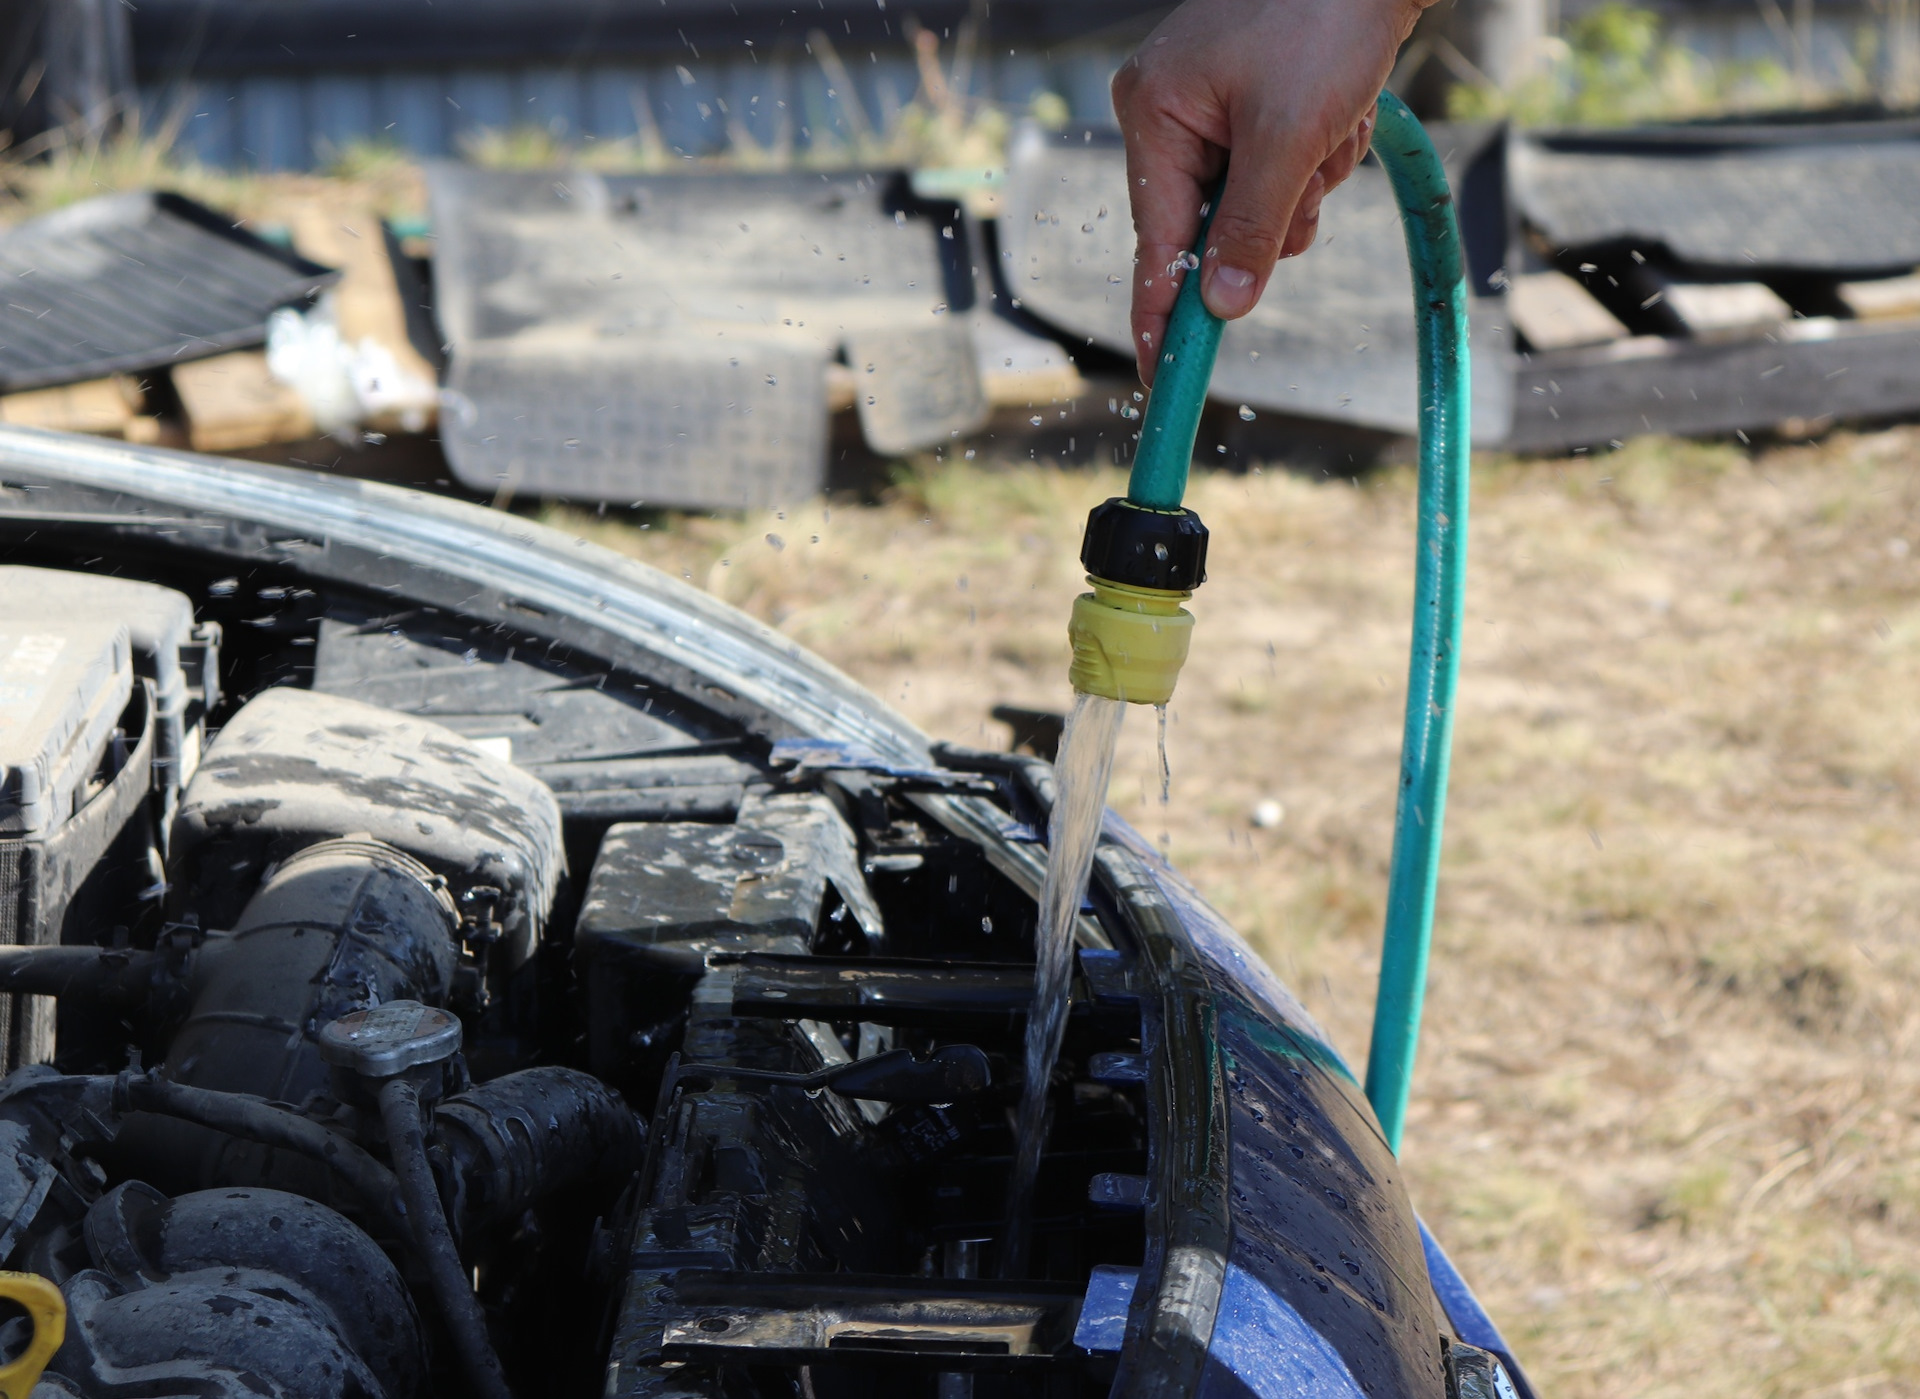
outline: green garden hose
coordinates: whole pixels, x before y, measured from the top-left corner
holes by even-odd
[[[1418,526],[1412,648],[1383,949],[1365,1087],[1390,1149],[1399,1151],[1423,1005],[1439,868],[1457,688],[1464,602],[1470,467],[1470,374],[1465,269],[1458,223],[1444,167],[1422,126],[1402,102],[1388,94],[1381,97],[1373,150],[1389,177],[1400,209],[1414,286],[1419,392]]]
[[[1439,862],[1461,640],[1469,476],[1470,372],[1467,338],[1467,294],[1460,236],[1444,167],[1419,122],[1398,98],[1382,94],[1372,149],[1392,184],[1402,217],[1414,284],[1419,394],[1418,533],[1412,651],[1381,970],[1365,1087],[1390,1148],[1399,1149],[1424,997]],[[1189,273],[1179,293],[1161,350],[1127,495],[1095,508],[1080,554],[1095,591],[1078,599],[1070,628],[1075,650],[1071,680],[1076,690],[1140,703],[1165,703],[1186,655],[1193,619],[1180,605],[1205,577],[1206,530],[1182,503],[1196,434],[1223,327],[1202,302],[1198,276]],[[1210,205],[1195,242],[1203,250]]]

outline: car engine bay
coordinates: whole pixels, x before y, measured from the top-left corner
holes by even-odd
[[[866,768],[804,741],[756,749],[673,695],[544,652],[531,660],[495,632],[425,608],[364,615],[298,586],[210,577],[199,593],[61,568],[0,567],[0,745],[0,1003],[9,1074],[0,1084],[0,1256],[61,1286],[69,1338],[40,1384],[53,1395],[292,1395],[864,1393],[878,1364],[901,1392],[1079,1393],[1105,1390],[1120,1341],[1088,1340],[1088,1278],[1113,1275],[1120,1318],[1144,1249],[1146,1077],[1136,996],[1101,909],[1082,915],[1079,976],[1035,1220],[1032,1277],[999,1280],[996,1260],[1038,885],[1045,765],[983,754],[979,770]]]
[[[1109,813],[1074,932],[1068,1007],[1031,1208],[1007,1218],[1054,770],[1038,757],[937,744],[788,639],[674,580],[516,516],[398,489],[9,430],[0,478],[0,1138],[0,1393],[94,1397],[821,1399],[872,1393],[942,1399],[1372,1396],[1532,1399],[1505,1341],[1413,1210],[1400,1169],[1355,1077],[1302,1006],[1162,856]]]

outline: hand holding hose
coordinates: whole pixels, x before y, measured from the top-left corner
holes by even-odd
[[[1163,703],[1173,692],[1194,620],[1179,605],[1205,577],[1206,531],[1182,503],[1193,444],[1220,337],[1221,321],[1252,309],[1278,257],[1306,250],[1317,226],[1320,196],[1352,171],[1372,136],[1402,217],[1413,281],[1420,409],[1419,511],[1412,649],[1383,951],[1365,1088],[1389,1148],[1399,1150],[1421,1017],[1435,903],[1461,643],[1469,475],[1470,375],[1465,268],[1451,193],[1442,161],[1409,109],[1381,90],[1396,50],[1417,17],[1422,0],[1186,0],[1114,80],[1115,100],[1127,141],[1129,183],[1139,243],[1133,303],[1135,347],[1144,380],[1160,379],[1143,422],[1127,495],[1095,508],[1081,551],[1094,591],[1077,599],[1070,625],[1073,688],[1120,701]],[[1205,245],[1198,287],[1171,275],[1195,241]],[[1228,152],[1232,157],[1223,191],[1210,198]]]
[[[1373,132],[1375,100],[1421,10],[1433,0],[1187,0],[1161,23],[1113,79],[1113,100],[1126,144],[1129,192],[1138,243],[1132,286],[1132,337],[1142,381],[1151,384],[1184,269],[1179,260],[1190,251],[1198,214],[1232,155],[1231,168],[1201,261],[1202,290],[1208,309],[1224,320],[1243,316],[1258,302],[1277,260],[1307,251],[1317,232],[1321,199],[1348,177],[1367,150]]]

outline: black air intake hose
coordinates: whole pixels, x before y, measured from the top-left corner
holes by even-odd
[[[514,1219],[538,1200],[566,1191],[589,1197],[615,1195],[639,1168],[644,1144],[639,1120],[618,1095],[593,1076],[568,1068],[542,1067],[509,1074],[442,1101],[432,1110],[433,1135],[453,1192],[449,1213],[461,1233]]]
[[[251,897],[230,935],[209,937],[194,963],[188,1018],[169,1046],[161,1074],[173,1083],[301,1106],[329,1086],[330,1072],[314,1043],[319,1027],[349,1011],[400,998],[443,1004],[458,961],[457,914],[441,880],[409,856],[377,841],[351,836],[310,845],[282,863]],[[312,1163],[196,1126],[147,1119],[130,1121],[120,1140],[130,1172],[174,1193],[220,1185],[274,1186],[332,1202],[326,1173]]]

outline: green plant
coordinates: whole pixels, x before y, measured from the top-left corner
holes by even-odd
[[[1449,114],[1461,120],[1507,117],[1524,126],[1576,125],[1605,126],[1783,105],[1804,94],[1781,63],[1771,59],[1715,62],[1670,39],[1657,12],[1619,0],[1612,0],[1573,19],[1564,36],[1548,42],[1538,72],[1507,92],[1487,85],[1464,84],[1452,90]]]

